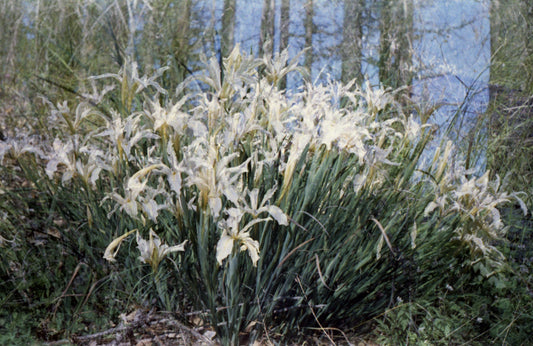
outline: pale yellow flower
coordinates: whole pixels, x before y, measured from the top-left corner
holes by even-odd
[[[141,237],[137,231],[137,237],[136,237],[139,250],[141,254],[139,258],[141,262],[149,264],[152,268],[154,272],[156,271],[160,262],[170,253],[180,251],[185,251],[184,247],[187,242],[187,240],[178,245],[170,247],[167,245],[162,243],[158,235],[150,228],[149,239],[150,240],[146,240]]]
[[[200,190],[199,199],[202,209],[209,209],[211,213],[214,217],[218,217],[222,208],[222,202],[221,197],[224,196],[233,203],[237,203],[238,195],[236,187],[241,176],[248,171],[247,166],[250,160],[250,158],[237,166],[232,167],[231,164],[234,159],[238,157],[238,153],[233,153],[225,156],[219,157],[219,152],[213,138],[207,144],[205,157],[195,157],[188,159],[195,168],[187,170],[187,185],[190,186],[194,185]]]
[[[236,243],[240,245],[240,250],[242,251],[247,250],[250,257],[254,266],[256,266],[259,259],[259,242],[251,238],[249,232],[241,232],[234,234],[224,229],[222,236],[217,244],[217,248],[216,255],[218,263],[221,265],[223,260],[228,257],[231,253],[234,245]]]
[[[274,205],[269,204],[276,190],[276,188],[269,189],[265,194],[261,202],[259,204],[259,189],[255,188],[252,191],[246,190],[250,203],[241,208],[245,212],[251,214],[255,218],[259,216],[260,214],[265,212],[269,214],[281,225],[288,225],[288,219],[284,212],[278,207]]]
[[[115,262],[115,257],[118,252],[118,251],[123,240],[136,230],[132,230],[115,239],[109,244],[105,250],[103,258],[111,262]]]
[[[188,98],[186,95],[169,109],[160,105],[159,101],[149,102],[150,109],[146,109],[145,112],[146,116],[152,120],[154,132],[162,129],[164,132],[169,127],[173,128],[176,133],[182,134],[187,126],[189,115],[181,110]]]
[[[220,239],[217,244],[216,255],[217,262],[221,265],[224,259],[231,255],[235,244],[239,246],[241,251],[247,250],[254,266],[256,266],[259,259],[259,242],[251,238],[250,234],[248,230],[255,224],[262,222],[270,221],[272,218],[259,219],[255,219],[249,222],[246,226],[239,230],[239,224],[243,215],[243,211],[233,208],[227,211],[230,215],[228,219],[223,221],[219,224],[223,231]]]

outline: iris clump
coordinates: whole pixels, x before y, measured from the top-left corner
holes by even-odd
[[[99,232],[106,243],[92,250],[109,261],[128,266],[149,265],[159,281],[168,280],[176,285],[159,285],[156,294],[164,304],[164,289],[185,296],[187,303],[175,302],[174,310],[191,308],[200,309],[222,343],[237,344],[240,333],[245,331],[255,338],[266,332],[273,336],[307,332],[319,327],[351,327],[379,315],[394,306],[420,298],[431,300],[450,290],[462,292],[487,282],[496,287],[505,286],[506,265],[504,257],[495,244],[506,232],[497,207],[515,201],[528,213],[519,193],[506,192],[497,179],[465,169],[449,141],[429,161],[421,159],[435,133],[430,124],[421,124],[396,101],[394,90],[351,84],[305,85],[294,91],[281,90],[277,83],[288,73],[301,71],[295,59],[290,62],[286,51],[272,59],[258,59],[241,53],[237,46],[220,66],[215,58],[207,61],[205,71],[188,78],[175,90],[166,90],[157,82],[164,70],[156,71],[155,75],[139,77],[136,63],[126,63],[119,73],[93,77],[103,91],[91,102],[81,101],[72,111],[66,103],[53,106],[49,122],[50,135],[37,144],[24,147],[21,139],[0,143],[0,158],[26,158],[38,167],[35,179],[57,195],[72,190],[81,198],[90,232]],[[138,246],[130,246],[133,232]],[[95,227],[94,214],[101,215]]]

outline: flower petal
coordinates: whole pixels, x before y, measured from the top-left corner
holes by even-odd
[[[120,245],[124,239],[132,233],[136,231],[137,230],[132,230],[115,239],[109,244],[105,250],[103,258],[111,262],[115,262],[115,257],[120,247]],[[112,251],[115,250],[114,252]]]
[[[234,239],[230,236],[226,230],[224,230],[222,234],[220,239],[217,244],[216,255],[217,262],[221,265],[223,260],[228,257],[231,253],[232,252]]]
[[[247,250],[250,257],[252,261],[254,268],[257,264],[258,259],[259,261],[259,242],[255,240],[250,237],[249,233],[244,233],[240,235],[240,239],[242,244],[241,249],[241,251],[245,249]]]
[[[217,218],[219,215],[222,208],[222,202],[220,197],[212,197],[214,198],[209,198],[209,202],[208,203],[213,217]]]
[[[188,239],[181,243],[181,244],[166,248],[163,252],[162,250],[162,257],[169,253],[173,252],[184,251],[185,251],[185,246],[188,241]]]
[[[278,207],[273,205],[268,207],[267,212],[281,225],[288,225],[288,219],[284,212]]]

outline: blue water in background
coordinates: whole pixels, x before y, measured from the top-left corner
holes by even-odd
[[[414,51],[420,55],[414,59],[420,70],[414,84],[414,92],[419,102],[441,103],[445,104],[437,114],[433,121],[440,125],[444,125],[460,104],[467,100],[469,108],[465,110],[468,115],[473,116],[484,112],[489,99],[488,88],[490,73],[490,58],[491,54],[490,39],[489,1],[477,1],[450,0],[446,1],[434,1],[432,5],[418,7],[417,12],[419,20],[415,22],[419,29],[432,28],[436,32],[427,32],[414,44]],[[470,96],[465,100],[468,92]]]

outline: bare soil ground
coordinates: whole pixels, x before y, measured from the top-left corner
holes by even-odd
[[[176,320],[167,313],[160,313],[153,311],[146,311],[139,309],[127,315],[120,316],[122,320],[116,327],[93,334],[74,336],[70,338],[49,343],[46,345],[65,345],[70,344],[92,346],[145,346],[166,345],[170,346],[185,345],[201,346],[206,345],[220,345],[216,340],[216,334],[211,328],[203,326],[190,327]],[[303,339],[299,339],[292,342],[284,340],[282,344],[295,345],[339,345],[372,346],[378,345],[370,336],[366,338],[352,333],[345,333],[340,330],[329,329],[315,335],[309,335]],[[251,342],[247,335],[243,333],[239,344],[259,346],[266,345],[275,345],[280,343],[279,337],[267,336],[258,341]]]

